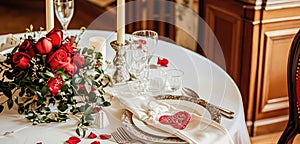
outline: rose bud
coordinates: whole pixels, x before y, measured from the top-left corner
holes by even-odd
[[[53,53],[50,53],[48,57],[47,58],[47,63],[51,66],[52,70],[56,70],[58,66],[63,65],[65,65],[68,61],[68,56],[66,52],[63,50],[59,49]]]
[[[65,43],[62,45],[61,46],[59,49],[61,49],[67,52],[68,53],[70,53],[72,55],[75,53],[71,44],[69,43]]]
[[[52,45],[55,47],[59,47],[61,44],[63,37],[63,32],[57,28],[53,28],[46,36],[51,39]]]
[[[51,52],[52,48],[53,44],[52,46],[51,39],[49,38],[44,37],[40,38],[36,44],[36,48],[39,54],[43,54],[41,55],[47,54]]]
[[[75,63],[79,69],[80,68],[84,65],[84,60],[83,56],[82,58],[80,54],[75,54],[72,58],[73,63]]]
[[[66,74],[68,74],[71,78],[73,75],[77,70],[77,66],[75,64],[71,63],[65,63],[64,65],[60,65],[55,69],[62,68],[65,70]]]
[[[32,40],[26,39],[25,40],[19,47],[19,51],[22,52],[28,53],[31,57],[35,56],[36,54],[34,50],[34,45]]]
[[[58,75],[56,75],[56,78],[52,78],[48,81],[47,85],[50,92],[52,96],[56,96],[58,92],[64,83],[62,80],[62,78]]]
[[[64,65],[63,69],[64,68],[66,73],[71,77],[73,76],[73,73],[74,75],[76,71],[77,73],[77,66],[76,65],[72,63],[69,63],[65,65]]]
[[[27,69],[29,65],[31,59],[30,55],[26,54],[28,53],[21,52],[17,52],[13,55],[12,60],[13,63],[15,68],[19,68],[23,70]]]

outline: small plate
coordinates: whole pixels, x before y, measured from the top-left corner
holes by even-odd
[[[129,132],[135,136],[141,139],[154,142],[157,143],[186,143],[185,141],[171,134],[165,132],[161,130],[146,124],[133,115],[130,111],[125,111],[122,116],[122,123]],[[154,97],[158,100],[161,100],[180,109],[190,112],[195,113],[209,119],[213,120],[218,123],[220,123],[221,116],[220,113],[216,107],[212,106],[201,99],[194,98],[183,96],[163,95],[165,96],[158,96]]]

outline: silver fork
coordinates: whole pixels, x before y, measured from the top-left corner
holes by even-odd
[[[127,133],[123,127],[118,127],[116,131],[112,133],[112,137],[114,138],[117,143],[124,144],[146,144],[141,141],[134,139]]]

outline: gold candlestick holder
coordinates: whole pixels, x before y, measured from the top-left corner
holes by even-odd
[[[124,44],[120,43],[119,43],[116,41],[112,41],[110,44],[112,48],[116,51],[116,54],[113,60],[113,65],[115,66],[115,70],[113,74],[112,78],[115,84],[125,82],[129,80],[130,78],[129,72],[127,71],[126,67],[125,52],[126,48],[131,45],[130,44],[129,41],[126,40]]]

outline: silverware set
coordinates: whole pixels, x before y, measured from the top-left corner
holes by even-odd
[[[126,131],[123,127],[119,127],[118,129],[117,127],[117,130],[111,134],[113,138],[114,138],[117,143],[122,144],[145,144],[145,143],[139,140],[132,138]]]
[[[216,107],[220,112],[220,114],[224,117],[229,119],[233,119],[234,117],[234,112],[222,107],[221,107],[211,104],[212,105]],[[189,88],[185,87],[183,87],[181,91],[181,92],[183,95],[197,98],[200,98],[200,96],[193,90]]]

